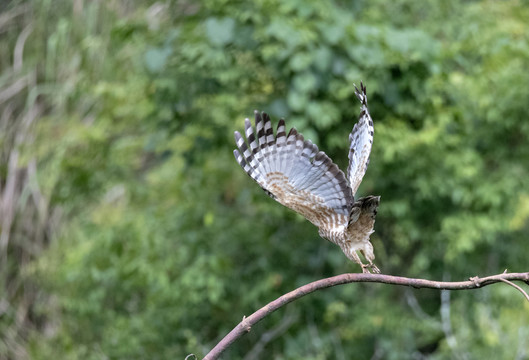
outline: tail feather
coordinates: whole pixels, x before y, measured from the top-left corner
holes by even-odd
[[[371,195],[369,196],[363,197],[355,201],[351,209],[348,226],[350,226],[358,221],[359,217],[363,215],[368,215],[373,221],[375,220],[380,202],[380,196],[375,196]]]

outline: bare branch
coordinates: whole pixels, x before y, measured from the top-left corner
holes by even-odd
[[[20,5],[15,7],[8,11],[5,11],[0,14],[0,34],[6,31],[7,27],[7,26],[11,21],[17,17],[26,13],[30,10],[30,6],[27,4],[23,4],[25,5]]]
[[[215,346],[204,358],[204,360],[212,360],[216,359],[235,341],[245,333],[250,331],[251,327],[268,315],[285,305],[312,292],[334,286],[357,282],[367,282],[380,283],[404,286],[408,286],[416,288],[427,288],[441,290],[467,290],[479,288],[499,282],[506,282],[516,287],[526,295],[528,294],[510,281],[522,281],[529,285],[529,272],[524,273],[506,273],[480,278],[476,276],[471,278],[467,281],[453,282],[409,278],[380,274],[354,273],[344,274],[329,278],[319,280],[308,284],[294,290],[276,299],[247,317],[243,317],[242,321]]]
[[[10,85],[5,87],[0,90],[0,104],[8,100],[20,92],[29,85],[31,79],[33,75],[32,71],[31,73],[22,76],[15,81]]]
[[[517,285],[506,279],[501,278],[500,281],[504,282],[510,285],[520,291],[524,296],[527,300],[528,302],[529,300],[529,296],[522,288]]]
[[[278,325],[263,334],[260,339],[253,347],[245,356],[243,360],[249,360],[258,359],[263,350],[267,343],[268,343],[279,336],[286,331],[294,323],[297,316],[291,313],[285,315]]]
[[[15,46],[14,53],[13,68],[15,72],[21,71],[23,64],[23,52],[25,43],[27,39],[33,30],[33,26],[30,24],[23,29],[18,38]]]
[[[419,302],[416,297],[412,290],[408,288],[408,289],[405,290],[404,294],[408,305],[411,309],[415,316],[420,319],[431,321],[436,321],[435,319],[424,311],[420,305]]]

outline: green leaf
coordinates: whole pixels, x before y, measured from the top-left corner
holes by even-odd
[[[317,86],[317,82],[316,77],[312,74],[314,73],[306,72],[299,75],[295,76],[293,80],[293,84],[296,90],[301,93],[309,93],[315,90]]]
[[[313,59],[310,53],[297,53],[290,59],[289,64],[290,68],[294,71],[298,72],[307,69],[312,63]]]
[[[235,22],[233,19],[228,17],[224,18],[220,18],[212,17],[205,20],[206,33],[211,43],[215,45],[223,46],[231,42],[234,36]]]
[[[289,106],[292,110],[299,111],[303,110],[307,105],[309,100],[308,96],[304,94],[294,90],[290,90],[287,97],[287,102]]]
[[[147,50],[144,57],[145,63],[149,71],[154,73],[162,71],[166,63],[168,58],[172,52],[170,48],[166,47],[167,48],[155,48]]]

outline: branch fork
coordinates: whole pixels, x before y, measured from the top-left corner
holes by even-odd
[[[529,272],[521,273],[507,273],[505,269],[504,273],[481,278],[477,276],[470,277],[468,281],[453,282],[439,281],[435,281],[380,274],[358,273],[348,273],[315,281],[300,287],[276,299],[247,317],[244,315],[242,321],[215,346],[202,360],[211,360],[218,359],[221,354],[234,342],[240,337],[251,330],[251,327],[268,315],[285,305],[315,291],[334,286],[358,282],[371,282],[413,287],[418,289],[423,288],[427,288],[441,290],[467,290],[479,288],[499,282],[503,282],[513,287],[522,293],[525,298],[529,301],[529,296],[526,291],[511,281],[522,281],[529,286]]]

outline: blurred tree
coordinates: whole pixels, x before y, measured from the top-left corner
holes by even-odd
[[[319,238],[315,227],[265,196],[239,168],[232,156],[232,134],[255,109],[267,110],[276,120],[280,115],[346,168],[347,135],[358,116],[352,82],[365,81],[375,124],[374,150],[360,194],[381,194],[382,201],[373,239],[378,262],[384,273],[432,278],[463,278],[509,270],[526,271],[528,244],[523,237],[529,227],[528,146],[529,126],[524,120],[529,97],[527,68],[529,64],[528,8],[519,1],[357,1],[353,3],[259,0],[252,2],[210,1],[192,2],[19,0],[3,6],[0,31],[7,33],[0,40],[11,52],[1,54],[0,100],[23,75],[35,76],[13,105],[1,109],[3,129],[12,115],[31,111],[39,103],[29,137],[16,145],[12,136],[2,135],[1,191],[7,189],[10,155],[14,149],[20,152],[17,169],[33,169],[33,175],[20,185],[10,235],[28,228],[33,234],[9,241],[5,250],[12,262],[2,265],[3,284],[34,285],[39,296],[9,295],[9,311],[0,309],[1,333],[18,335],[0,343],[0,357],[17,357],[25,348],[31,358],[171,358],[205,354],[241,317],[281,294],[311,280],[357,269],[335,246]],[[225,358],[270,358],[281,359],[453,357],[524,358],[529,331],[527,309],[513,289],[503,286],[440,297],[440,293],[372,285],[356,285],[333,289],[302,300],[271,317],[233,347]],[[24,205],[37,184],[45,208],[33,227]],[[260,349],[256,347],[267,328],[286,323],[286,329]],[[44,227],[49,250],[43,255],[31,252]],[[17,303],[30,310],[29,323],[16,324]],[[25,67],[17,68],[12,61],[20,58],[22,38]],[[25,22],[6,21],[20,15]],[[19,263],[15,254],[29,254]]]

